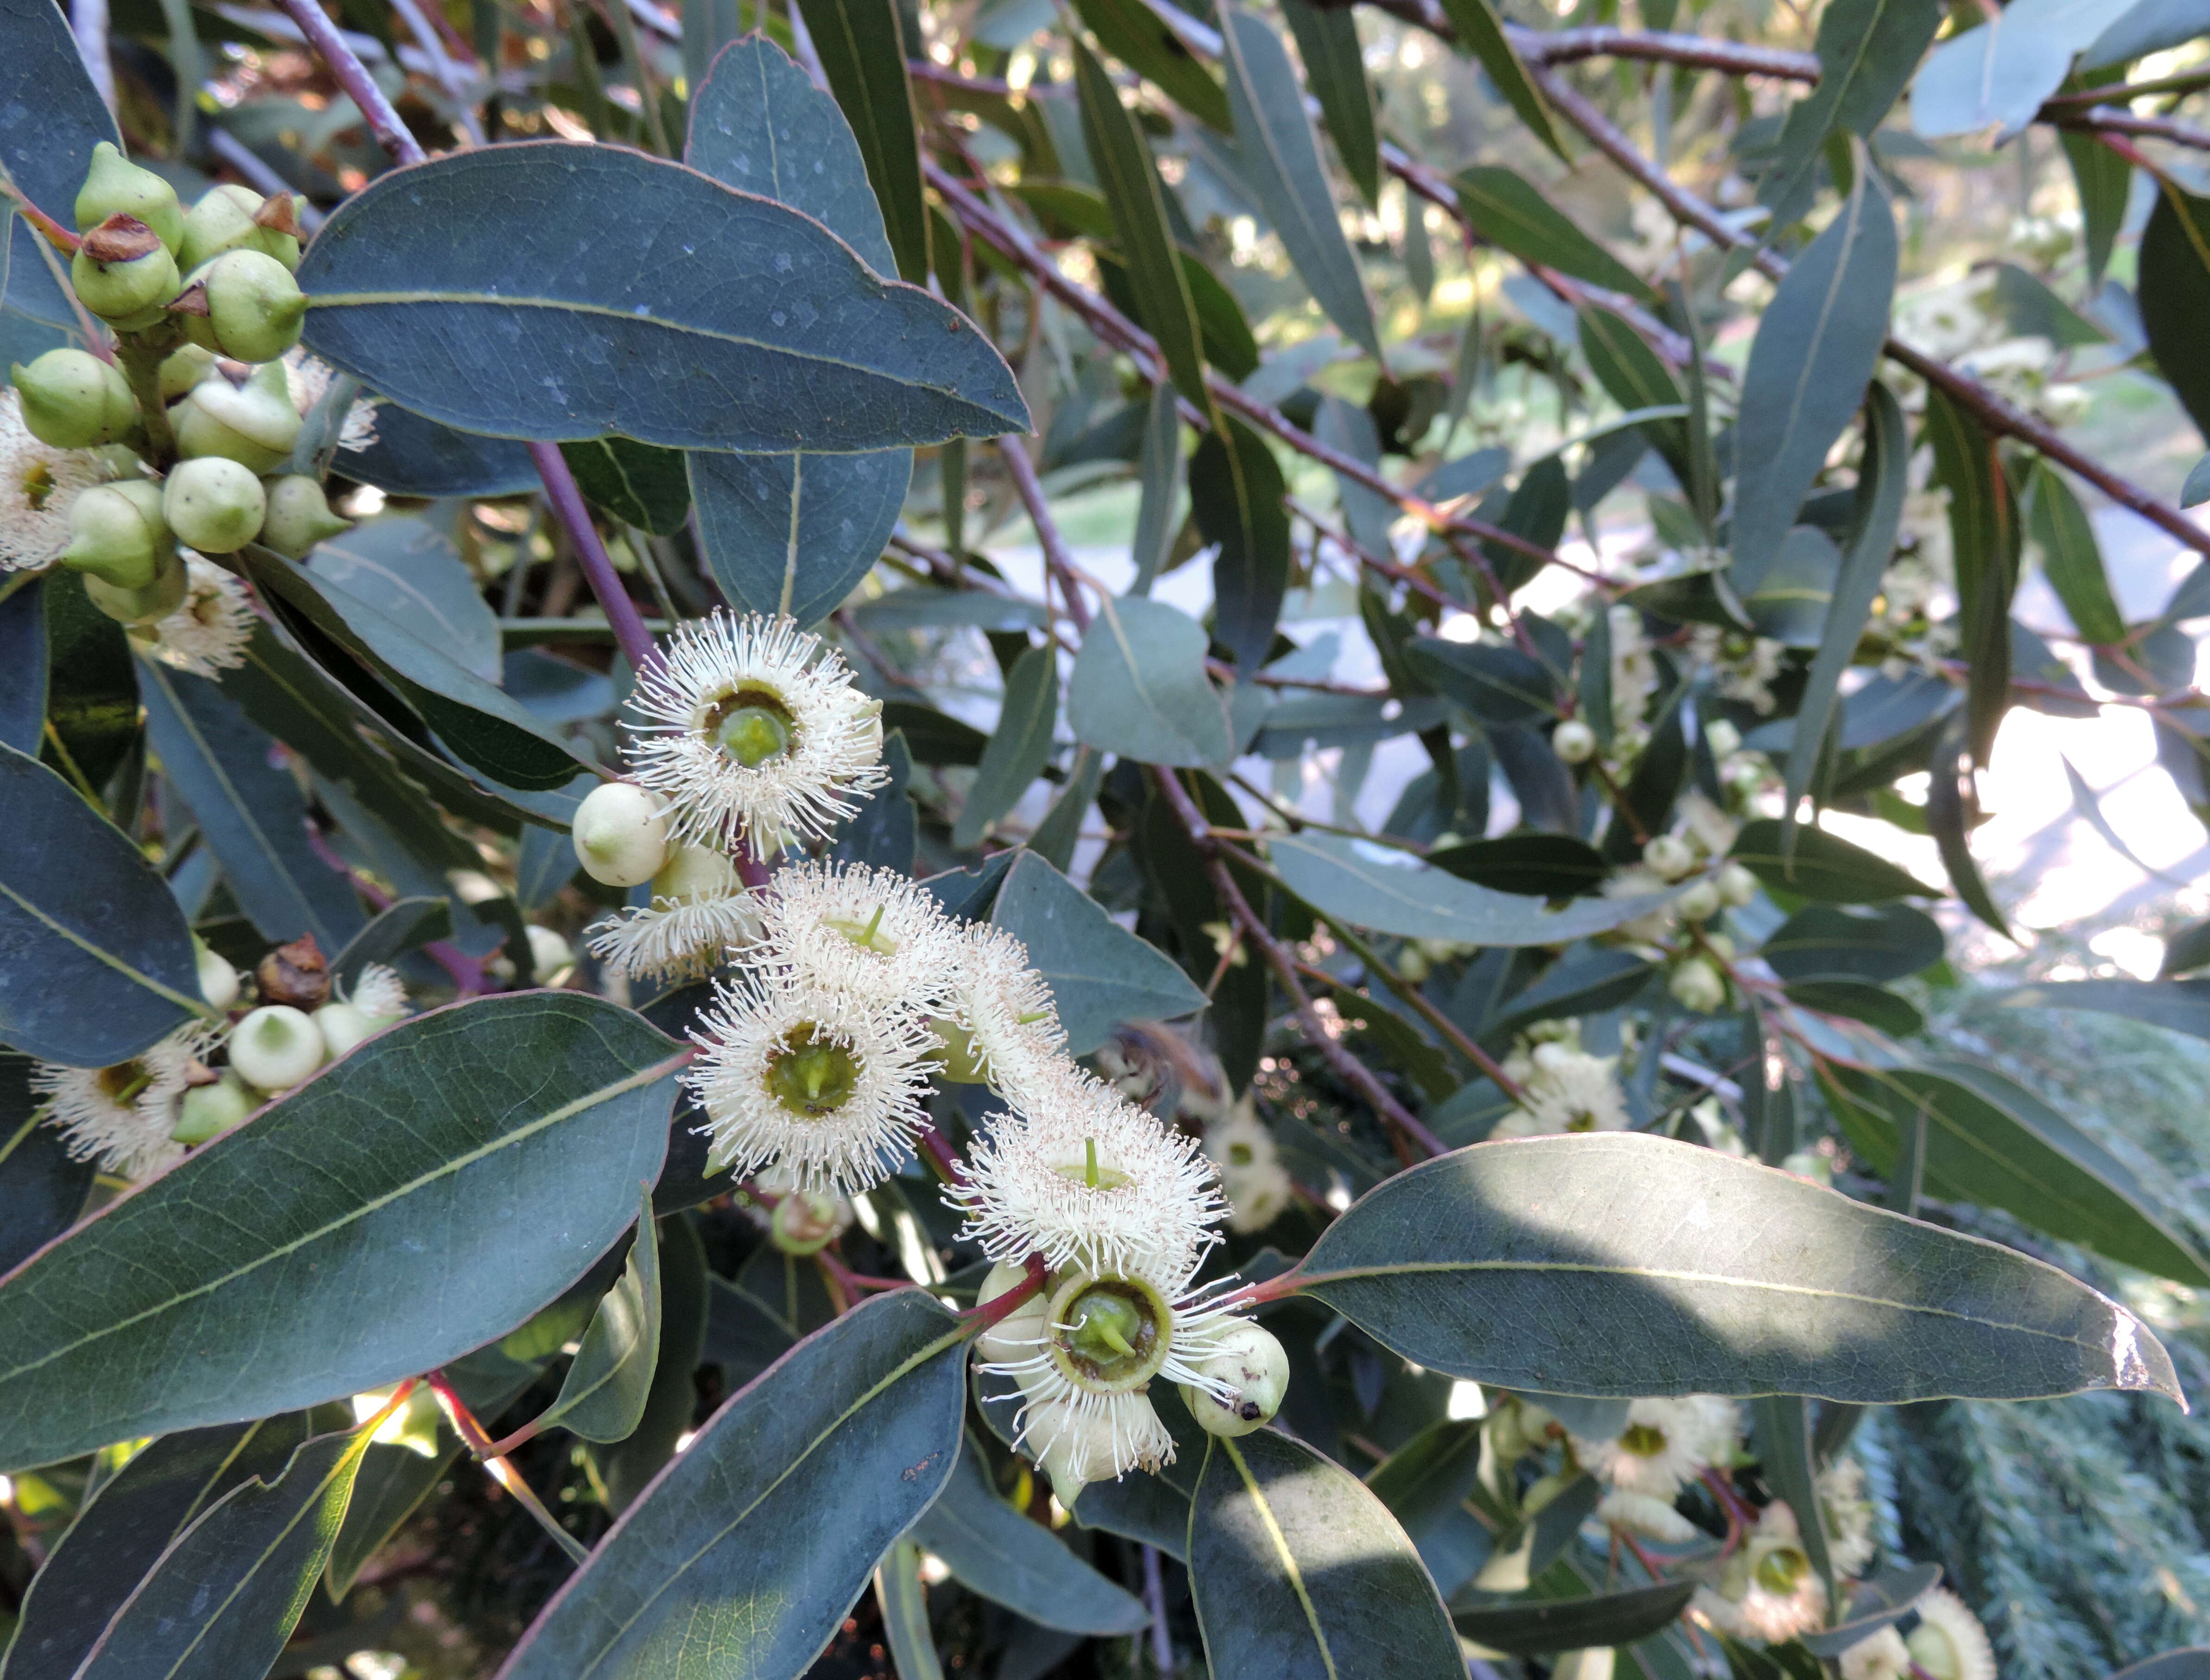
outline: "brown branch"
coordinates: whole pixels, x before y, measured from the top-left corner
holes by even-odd
[[[1226,862],[1222,844],[1173,771],[1152,768],[1152,776],[1191,841],[1203,856],[1218,896],[1247,942],[1264,957],[1289,1001],[1300,1030],[1337,1077],[1352,1087],[1399,1138],[1416,1142],[1431,1156],[1449,1152],[1445,1145],[1382,1084],[1377,1075],[1330,1033],[1301,983],[1296,957],[1266,927],[1246,899]]]

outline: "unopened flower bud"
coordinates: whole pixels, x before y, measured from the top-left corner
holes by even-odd
[[[1262,1427],[1277,1413],[1285,1393],[1289,1375],[1287,1354],[1279,1340],[1255,1321],[1235,1321],[1212,1339],[1213,1351],[1196,1363],[1199,1371],[1227,1385],[1233,1393],[1224,1398],[1193,1384],[1179,1385],[1182,1399],[1193,1418],[1210,1434],[1229,1437],[1243,1436]]]
[[[532,962],[532,979],[540,984],[551,984],[562,970],[573,965],[576,955],[569,940],[555,930],[535,924],[528,924],[526,931]]]
[[[1570,765],[1577,765],[1586,762],[1595,755],[1598,743],[1595,732],[1588,724],[1578,719],[1567,719],[1559,724],[1553,732],[1551,740],[1554,752],[1561,761]]]
[[[1654,872],[1668,881],[1679,879],[1695,867],[1694,852],[1684,839],[1668,834],[1661,834],[1646,843],[1643,854],[1644,862]]]
[[[196,344],[187,343],[165,359],[160,368],[160,390],[165,401],[173,402],[194,388],[213,368],[215,360],[213,352]]]
[[[1754,900],[1760,889],[1760,883],[1753,873],[1739,863],[1729,862],[1721,868],[1715,879],[1720,897],[1726,904],[1737,908],[1748,905]]]
[[[182,461],[167,474],[162,507],[168,526],[182,541],[207,553],[231,553],[253,540],[261,529],[266,512],[266,495],[256,474],[239,462],[219,456]]]
[[[160,554],[152,581],[139,588],[119,588],[87,572],[82,580],[88,600],[103,614],[124,625],[147,625],[167,617],[182,605],[189,590],[189,576],[184,560],[172,547]]]
[[[180,289],[174,259],[156,233],[142,221],[118,214],[107,219],[87,234],[71,262],[71,287],[87,309],[120,330],[139,330],[160,320],[164,306]]]
[[[660,799],[633,783],[611,781],[594,789],[581,801],[571,821],[571,839],[580,866],[595,879],[607,885],[629,888],[651,880],[668,862],[667,830]]]
[[[122,590],[140,590],[154,582],[162,558],[172,549],[162,516],[160,487],[145,480],[125,480],[115,484],[96,486],[80,493],[69,510],[70,541],[59,558],[62,563]]]
[[[186,457],[219,456],[236,461],[257,474],[274,469],[289,458],[303,423],[290,397],[281,362],[271,362],[247,372],[235,384],[230,375],[238,364],[218,363],[216,376],[203,379],[170,410],[180,453]]]
[[[11,368],[11,378],[20,394],[24,426],[40,441],[58,449],[79,449],[104,444],[128,433],[137,420],[136,406],[126,379],[115,366],[78,348],[57,347]]]
[[[304,559],[316,546],[350,529],[350,522],[330,511],[322,483],[309,475],[293,474],[267,480],[267,510],[261,538],[265,545],[292,559]]]
[[[1709,878],[1695,882],[1682,891],[1674,902],[1673,909],[1682,919],[1689,922],[1701,922],[1716,915],[1722,907],[1722,896],[1716,882]]]
[[[1668,988],[1673,998],[1685,1007],[1696,1012],[1707,1013],[1721,1008],[1726,999],[1726,986],[1723,976],[1712,963],[1702,957],[1693,957],[1678,963],[1669,977]]]
[[[247,1118],[259,1104],[257,1097],[234,1074],[227,1073],[214,1083],[192,1087],[183,1095],[178,1121],[170,1134],[174,1142],[196,1145],[230,1130]]]
[[[297,268],[299,253],[295,209],[288,194],[272,201],[242,185],[226,184],[211,188],[184,218],[183,244],[177,255],[179,264],[187,273],[232,250],[252,250],[276,260],[289,270]],[[281,220],[282,232],[271,223]]]
[[[183,317],[190,341],[234,360],[255,364],[277,360],[298,341],[308,301],[283,263],[257,250],[232,250],[193,269],[185,282],[186,288],[198,287],[207,314]]]
[[[198,985],[206,1001],[217,1010],[228,1010],[237,1000],[242,989],[238,970],[226,959],[193,936]]]
[[[328,962],[311,934],[297,940],[273,949],[263,956],[256,970],[257,987],[262,1002],[284,1004],[311,1012],[327,1001],[331,993]]]
[[[314,1020],[297,1008],[280,1004],[257,1007],[241,1020],[227,1042],[231,1069],[255,1089],[273,1094],[287,1090],[312,1075],[327,1060],[327,1046]]]
[[[173,257],[181,246],[185,217],[172,186],[160,175],[129,162],[112,142],[100,142],[94,147],[90,166],[73,206],[77,231],[88,232],[119,213],[148,225]]]
[[[324,1042],[330,1060],[341,1057],[362,1042],[396,1024],[402,1016],[375,1013],[351,1002],[329,1002],[315,1010],[311,1018]]]

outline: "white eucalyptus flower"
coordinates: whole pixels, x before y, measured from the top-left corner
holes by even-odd
[[[1600,1442],[1573,1435],[1574,1453],[1583,1466],[1615,1488],[1668,1500],[1705,1467],[1731,1453],[1738,1424],[1734,1402],[1710,1395],[1673,1399],[1639,1399],[1630,1404],[1627,1423],[1616,1438]]]
[[[156,660],[188,674],[213,680],[223,670],[243,668],[256,623],[249,595],[243,581],[195,552],[184,556],[187,579],[185,598],[175,611],[148,625],[131,627],[130,638]]]
[[[702,847],[677,845],[652,883],[652,901],[645,907],[632,906],[587,928],[586,943],[609,974],[633,978],[695,979],[709,973],[728,959],[732,947],[745,946],[758,935],[758,901],[745,887],[732,861],[722,853]]]
[[[1959,1596],[1945,1588],[1936,1588],[1917,1602],[1918,1624],[1905,1640],[1911,1660],[1933,1680],[1996,1680],[1996,1666],[1992,1648],[1981,1623]]]
[[[1016,1261],[1039,1253],[1054,1271],[1072,1266],[1113,1272],[1134,1268],[1180,1283],[1218,1239],[1211,1228],[1225,1216],[1213,1169],[1193,1139],[1171,1129],[1072,1064],[1066,1064],[1050,1089],[1033,1092],[1023,1117],[998,1116],[969,1149],[966,1183],[945,1189],[945,1199],[969,1216],[961,1237],[976,1241],[994,1260]]]
[[[55,560],[70,540],[69,513],[78,494],[108,477],[100,456],[88,450],[57,449],[33,437],[22,420],[20,392],[11,385],[0,389],[0,571],[41,568]]]
[[[858,691],[841,658],[787,617],[718,613],[680,625],[640,675],[628,704],[639,721],[627,723],[631,768],[637,783],[667,797],[677,832],[728,849],[746,842],[760,852],[774,849],[785,832],[822,838],[855,808],[857,796],[885,783],[879,703]]]
[[[184,1157],[185,1147],[172,1139],[192,1066],[211,1052],[220,1038],[218,1030],[195,1022],[171,1033],[135,1058],[102,1068],[83,1068],[35,1061],[30,1077],[31,1088],[49,1108],[48,1121],[62,1132],[70,1159],[94,1161],[100,1169],[136,1181],[150,1177]]]
[[[770,1165],[781,1168],[796,1188],[836,1195],[854,1195],[879,1181],[897,1166],[926,1122],[927,1061],[934,1041],[912,1012],[889,1009],[817,984],[747,976],[731,986],[716,982],[715,999],[692,1036],[703,1052],[685,1078],[705,1111],[710,1170],[729,1168],[743,1177]]]
[[[933,1014],[941,1010],[970,949],[957,924],[944,913],[933,894],[892,870],[832,862],[799,861],[784,867],[758,898],[760,940],[744,959],[755,967],[785,971],[801,982],[830,987],[881,1005]]]

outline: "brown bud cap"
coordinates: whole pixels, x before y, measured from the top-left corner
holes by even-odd
[[[293,194],[280,192],[266,199],[251,218],[255,225],[269,231],[298,238],[302,231],[298,219]]]
[[[159,236],[145,222],[119,212],[111,216],[85,235],[80,249],[94,261],[106,265],[133,261],[164,248]]]
[[[309,1012],[327,1002],[331,989],[328,963],[311,933],[295,941],[272,950],[262,959],[255,972],[261,1003],[285,1005]]]
[[[185,288],[166,306],[171,312],[204,318],[210,315],[204,281],[196,281]]]

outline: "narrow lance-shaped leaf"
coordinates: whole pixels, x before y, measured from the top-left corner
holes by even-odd
[[[655,1177],[665,1151],[673,1074],[688,1058],[631,1012],[577,994],[526,993],[454,1006],[392,1027],[259,1115],[121,1199],[0,1282],[0,1463],[9,1468],[51,1462],[118,1441],[348,1396],[440,1364],[504,1333],[561,1293],[635,1217],[634,1184]],[[230,1208],[237,1218],[210,1221],[208,1207]]]
[[[904,43],[897,0],[800,0],[801,9],[831,91],[850,122],[884,217],[900,277],[918,286],[928,274],[928,245],[915,113],[906,61],[921,43]]]
[[[965,1344],[952,1315],[921,1290],[902,1290],[872,1298],[799,1345],[725,1405],[630,1508],[529,1630],[499,1672],[500,1680],[692,1680],[740,1674],[768,1680],[801,1674],[836,1629],[884,1554],[943,1488],[960,1447]]]
[[[1897,239],[1888,196],[1859,141],[1851,140],[1857,163],[1851,191],[1838,215],[1795,262],[1761,318],[1742,379],[1738,422],[1732,581],[1738,594],[1752,593],[1775,557],[1835,438],[1861,403],[1885,337],[1897,266]]]
[[[1796,713],[1795,732],[1785,768],[1787,843],[1825,739],[1843,674],[1851,662],[1895,543],[1908,484],[1909,441],[1902,410],[1885,385],[1874,384],[1865,407],[1865,436],[1858,481],[1855,529],[1836,578],[1820,641]]]
[[[1345,1680],[1351,1676],[1390,1676],[1394,1680],[1452,1680],[1466,1671],[1455,1635],[1418,1555],[1381,1502],[1355,1478],[1303,1444],[1269,1429],[1236,1439],[1209,1441],[1189,1520],[1189,1574],[1210,1671],[1219,1680]]]
[[[371,1432],[362,1429],[320,1436],[300,1446],[279,1478],[246,1482],[211,1508],[171,1544],[119,1610],[77,1672],[78,1680],[232,1680],[243,1674],[264,1672],[280,1656],[325,1565]]]
[[[1921,1224],[1762,1166],[1652,1135],[1618,1134],[1483,1143],[1423,1163],[1386,1181],[1328,1228],[1303,1262],[1304,1289],[1398,1352],[1431,1370],[1509,1387],[1591,1395],[1788,1393],[1884,1405],[1943,1396],[2011,1399],[2102,1387],[2179,1394],[2168,1354],[2135,1316],[2060,1272],[2001,1245]]]
[[[0,1040],[39,1059],[88,1067],[112,1065],[136,1054],[188,1020],[210,1012],[199,994],[196,964],[184,918],[166,882],[140,851],[54,771],[13,748],[0,746],[0,807],[9,813],[9,843],[0,860],[0,946],[10,957],[0,976]]]
[[[317,354],[420,414],[465,429],[552,440],[619,434],[675,447],[746,451],[859,450],[1028,429],[1026,408],[1001,358],[954,311],[917,287],[879,279],[820,224],[776,202],[731,190],[698,172],[619,148],[532,142],[476,149],[390,172],[346,202],[310,246],[299,274],[311,302],[305,339]]]
[[[1278,37],[1269,24],[1238,4],[1228,3],[1221,9],[1223,55],[1237,144],[1237,154],[1295,267],[1324,312],[1345,334],[1379,360],[1382,354],[1371,308],[1356,263],[1342,232],[1304,108],[1303,93]]]
[[[1084,136],[1128,266],[1140,321],[1156,341],[1175,385],[1194,403],[1209,404],[1195,309],[1180,257],[1168,225],[1156,164],[1140,129],[1127,111],[1104,67],[1078,37],[1072,40]]]

